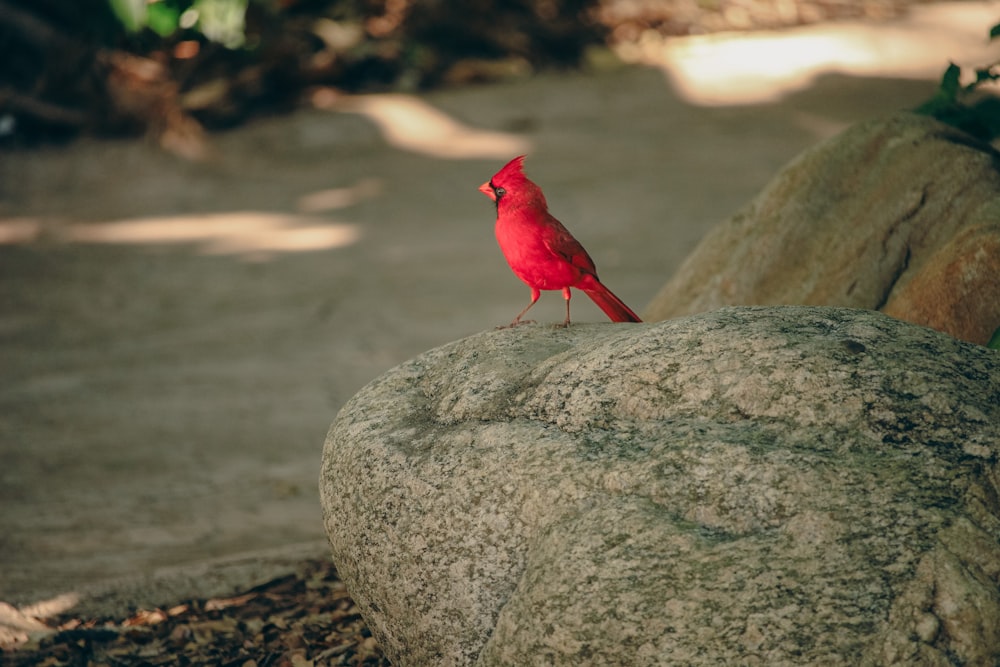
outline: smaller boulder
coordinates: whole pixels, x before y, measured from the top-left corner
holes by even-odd
[[[827,305],[880,310],[896,318],[927,326],[970,342],[985,344],[1000,324],[1000,156],[993,148],[930,118],[912,114],[901,114],[857,125],[802,154],[780,172],[762,192],[740,212],[710,232],[646,309],[646,319],[653,321],[711,310],[726,305]]]

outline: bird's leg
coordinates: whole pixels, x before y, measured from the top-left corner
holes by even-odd
[[[526,320],[522,323],[521,319],[525,314],[540,298],[540,290],[533,287],[531,289],[531,301],[514,319],[509,325],[497,327],[500,328],[512,328],[522,324],[532,323],[532,320]]]
[[[570,306],[571,292],[569,287],[565,287],[562,290],[566,305],[566,316],[564,321],[561,326],[564,328],[568,328],[570,324]]]

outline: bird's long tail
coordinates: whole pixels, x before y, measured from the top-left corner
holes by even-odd
[[[614,322],[638,322],[642,321],[627,305],[606,287],[594,276],[588,275],[576,286],[582,291]]]

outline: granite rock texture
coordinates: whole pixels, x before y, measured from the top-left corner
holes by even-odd
[[[339,413],[326,442],[320,483],[325,522],[336,566],[383,649],[395,665],[769,665],[996,664],[1000,648],[1000,354],[872,311],[814,307],[732,308],[655,324],[574,326],[566,330],[537,325],[484,333],[430,351],[384,374],[356,395]]]

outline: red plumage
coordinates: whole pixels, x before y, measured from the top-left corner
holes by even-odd
[[[547,202],[540,188],[523,174],[523,155],[511,161],[478,189],[496,203],[497,215],[495,230],[497,241],[511,269],[531,290],[531,301],[509,325],[518,325],[522,317],[538,300],[541,290],[562,290],[566,305],[566,318],[562,326],[568,326],[570,322],[569,306],[572,287],[583,290],[613,322],[641,322],[640,318],[623,302],[599,281],[594,263],[584,248],[557,219],[548,212]]]

